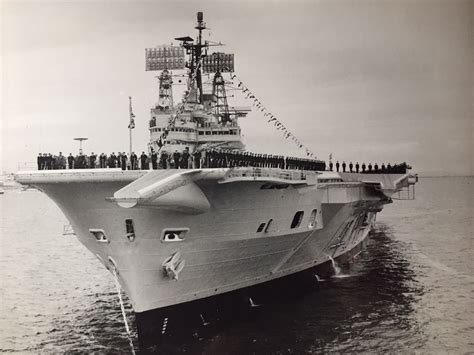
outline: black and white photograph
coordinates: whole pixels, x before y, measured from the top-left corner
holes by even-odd
[[[0,171],[0,352],[10,354],[361,354],[380,353],[473,354],[474,350],[474,0],[0,0]]]

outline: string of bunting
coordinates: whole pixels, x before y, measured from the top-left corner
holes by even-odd
[[[238,88],[240,88],[244,94],[246,99],[251,100],[253,106],[256,107],[259,112],[263,113],[263,115],[267,120],[268,123],[272,123],[276,129],[282,132],[285,139],[291,139],[300,149],[304,149],[307,156],[316,159],[316,157],[307,147],[302,144],[300,140],[281,123],[261,102],[248,88],[235,74],[231,74],[231,79],[238,82]]]
[[[252,105],[267,118],[267,122],[273,124],[276,129],[282,132],[285,139],[291,139],[300,149],[304,149],[307,156],[316,159],[316,156],[312,153],[310,149],[303,145],[301,141],[280,122],[261,102],[248,88],[235,74],[231,74],[231,79],[238,82],[238,86],[244,94],[246,99],[252,100]],[[169,130],[175,127],[176,120],[178,119],[184,110],[191,91],[188,91],[183,98],[165,131],[160,136],[156,141],[160,151],[164,144],[165,146]],[[190,86],[192,88],[196,79],[196,74],[202,62],[199,62],[192,76]]]
[[[177,120],[183,112],[186,104],[190,96],[191,90],[188,90],[185,94],[175,113],[172,117],[169,124],[165,130],[155,142],[159,147],[158,151],[160,151],[162,147],[166,144],[166,139],[171,128],[174,128]],[[189,87],[192,88],[196,79],[197,73],[200,66],[202,62],[199,61],[194,72],[193,73]]]

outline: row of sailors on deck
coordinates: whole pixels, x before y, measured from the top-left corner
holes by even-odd
[[[405,162],[400,164],[396,164],[392,165],[389,162],[386,166],[383,162],[380,167],[376,162],[373,166],[370,162],[367,166],[363,162],[361,166],[357,161],[355,165],[351,162],[347,166],[344,160],[341,165],[338,160],[335,165],[336,171],[349,172],[364,173],[369,174],[388,173],[392,173],[405,174],[409,167]],[[333,171],[334,166],[331,160],[329,163],[329,170]],[[339,169],[342,168],[342,170]]]
[[[154,151],[148,155],[144,152],[138,157],[134,152],[130,155],[120,151],[117,155],[113,152],[108,156],[104,153],[97,155],[92,152],[90,155],[81,154],[74,156],[70,153],[66,158],[60,151],[59,155],[44,154],[40,153],[37,158],[37,162],[38,170],[65,169],[106,168],[120,168],[124,170],[173,169],[212,168],[243,167],[254,167],[309,170],[326,170],[325,162],[306,159],[278,156],[274,155],[258,154],[247,152],[213,150],[190,153],[188,148],[181,152],[176,151],[173,153],[163,151],[159,155]]]
[[[106,168],[119,168],[123,170],[174,169],[213,168],[252,167],[308,170],[319,171],[326,171],[326,165],[325,161],[261,154],[256,154],[248,152],[211,150],[207,151],[197,151],[191,154],[188,148],[181,152],[176,151],[172,153],[163,151],[158,155],[154,150],[148,156],[144,151],[139,157],[135,153],[129,154],[122,152],[114,153],[107,155],[103,153],[98,156],[92,152],[89,156],[82,153],[75,156],[71,154],[66,157],[60,151],[59,155],[39,154],[37,160],[38,170],[65,169]],[[351,161],[348,166],[349,172],[364,173],[405,173],[408,167],[406,163],[391,165],[382,165],[380,169],[378,165],[369,163],[367,167],[364,162],[360,167],[358,161],[354,166]],[[342,172],[346,172],[346,163],[335,163],[337,173],[342,166]],[[333,171],[334,165],[330,162],[328,171]]]
[[[152,154],[148,157],[143,151],[139,158],[133,151],[129,156],[124,152],[118,152],[117,156],[114,152],[108,156],[104,153],[97,155],[93,152],[89,155],[81,153],[75,156],[70,153],[67,157],[62,154],[60,151],[58,156],[47,153],[40,153],[37,158],[37,164],[38,170],[67,169],[105,168],[121,168],[124,170],[137,170],[140,168],[144,170],[149,169],[150,161],[154,169],[157,169],[157,160],[158,158],[156,153]]]
[[[326,166],[324,161],[306,159],[263,154],[256,154],[249,152],[212,150],[206,152],[205,162],[206,166],[211,168],[230,167],[252,167],[273,168],[290,169],[313,170],[325,170]]]

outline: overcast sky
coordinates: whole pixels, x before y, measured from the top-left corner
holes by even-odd
[[[235,72],[268,109],[320,158],[326,159],[331,152],[335,160],[381,162],[408,161],[418,173],[473,174],[473,151],[474,1],[289,1],[100,1],[1,1],[1,117],[1,170],[13,171],[26,162],[34,162],[38,152],[78,152],[73,137],[84,136],[90,138],[85,145],[86,152],[128,151],[128,96],[132,96],[137,127],[134,131],[134,151],[147,149],[149,109],[157,99],[156,73],[144,72],[144,48],[171,43],[176,36],[194,35],[195,13],[202,10],[210,32],[204,37],[227,44],[222,50],[236,55]],[[256,111],[240,121],[249,151],[305,156]],[[236,105],[251,104],[236,94],[234,101]]]

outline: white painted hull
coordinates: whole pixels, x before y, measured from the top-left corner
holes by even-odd
[[[265,182],[252,180],[223,183],[219,180],[200,180],[194,182],[209,201],[210,207],[206,212],[187,213],[166,208],[152,208],[138,205],[132,208],[123,208],[110,199],[115,193],[148,172],[96,169],[92,171],[56,171],[21,173],[16,176],[17,181],[37,186],[55,201],[68,218],[79,240],[110,270],[114,263],[118,270],[121,284],[127,293],[137,313],[200,299],[253,285],[302,271],[349,252],[366,238],[376,213],[389,200],[386,195],[360,182],[324,184],[290,185],[282,189],[260,189]],[[162,262],[178,251],[186,263],[177,280],[170,278],[163,270]],[[189,228],[185,240],[180,242],[162,242],[163,228]],[[132,241],[126,238],[125,219],[133,219],[136,238]],[[103,229],[109,243],[98,242],[88,230]],[[290,227],[296,211],[304,211],[303,219],[297,228]],[[176,174],[177,170],[164,170],[158,173],[162,179]],[[316,225],[309,227],[312,209],[317,209]],[[266,223],[271,219],[271,223],[266,231],[256,232],[261,223]],[[345,180],[360,180],[361,174],[346,174]],[[378,178],[392,181],[401,175],[385,175]],[[219,169],[227,175],[229,169]],[[309,178],[317,173],[307,172]]]

